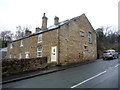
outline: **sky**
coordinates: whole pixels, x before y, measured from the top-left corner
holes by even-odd
[[[116,29],[118,26],[118,1],[120,0],[0,0],[0,31],[9,30],[13,31],[11,32],[16,32],[16,26],[29,27],[32,32],[35,32],[35,28],[38,27],[42,28],[41,27],[42,23],[42,19],[43,13],[46,13],[46,17],[48,17],[48,27],[54,24],[54,18],[55,16],[59,17],[59,20],[60,22],[65,20],[70,19],[74,17],[79,16],[84,13],[87,17],[92,25],[94,29],[96,29],[103,26],[114,26]]]

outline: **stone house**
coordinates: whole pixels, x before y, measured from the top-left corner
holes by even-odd
[[[42,18],[42,26],[41,28],[37,27],[35,33],[31,34],[31,32],[27,31],[26,32],[26,36],[17,40],[12,41],[9,45],[8,48],[8,57],[11,58],[20,58],[18,59],[25,58],[30,58],[43,57],[47,57],[49,63],[56,62],[54,63],[61,64],[70,63],[79,62],[87,60],[95,60],[97,57],[97,52],[96,37],[96,33],[86,16],[85,14],[80,15],[82,16],[75,17],[71,19],[63,21],[64,22],[59,22],[59,18],[57,17],[54,18],[54,25],[47,27],[47,22],[48,18],[45,16],[45,12]]]
[[[8,57],[7,56],[7,47],[5,48],[0,48],[0,59]]]

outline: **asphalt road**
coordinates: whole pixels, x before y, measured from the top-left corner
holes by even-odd
[[[61,71],[48,74],[31,78],[15,82],[5,84],[4,83],[2,87],[5,88],[118,88],[119,84],[118,86],[118,71],[120,71],[120,69],[117,67],[120,67],[118,63],[118,59],[110,60],[106,60],[104,61],[101,59],[97,60],[95,62],[80,66],[71,68]]]

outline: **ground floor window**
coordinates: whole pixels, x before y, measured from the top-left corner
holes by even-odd
[[[10,54],[9,58],[12,58],[12,55]]]
[[[16,58],[16,55],[14,55],[14,58]]]
[[[37,57],[42,57],[42,46],[39,46],[37,49]]]
[[[25,52],[25,58],[29,58],[29,52]]]
[[[19,59],[23,58],[22,57],[22,53],[19,53]]]

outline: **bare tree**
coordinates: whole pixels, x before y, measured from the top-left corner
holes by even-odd
[[[17,39],[21,38],[25,36],[25,30],[29,30],[30,28],[30,26],[26,26],[22,27],[21,26],[17,26],[16,28],[17,30],[15,36],[16,40]]]
[[[118,44],[120,44],[118,41],[119,40],[118,37],[118,35],[119,37],[118,32],[115,28],[116,27],[109,26],[107,27],[101,27],[96,30],[97,34],[97,50],[99,55],[101,55],[103,51],[103,50],[108,49],[115,49],[120,51],[119,46],[118,48]]]
[[[24,32],[21,27],[22,26],[17,26],[16,28],[17,30],[15,36],[16,39],[22,38],[24,33]]]
[[[0,38],[2,42],[2,47],[6,47],[7,46],[7,42],[10,42],[12,40],[13,34],[10,30],[6,30],[8,31],[2,31],[0,34]]]

